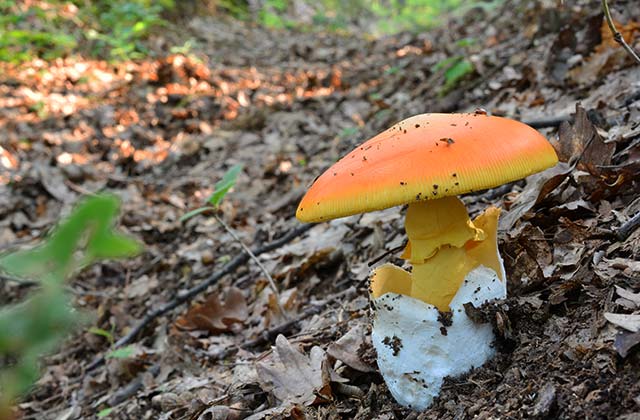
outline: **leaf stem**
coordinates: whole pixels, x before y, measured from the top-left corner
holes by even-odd
[[[278,308],[285,319],[288,320],[287,315],[280,301],[280,296],[277,288],[273,279],[268,271],[249,247],[245,245],[232,228],[225,223],[217,214],[213,215],[216,220],[233,238],[237,242],[238,242],[244,251],[257,265],[263,273],[267,279],[276,299],[276,301]]]
[[[615,26],[612,18],[607,0],[602,0],[602,7],[605,17],[607,23],[609,28],[613,35],[613,39],[618,43],[633,57],[636,62],[640,64],[640,56],[636,53],[632,47],[628,45],[620,33]]]

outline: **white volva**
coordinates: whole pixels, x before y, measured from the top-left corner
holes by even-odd
[[[506,298],[506,282],[501,281],[495,271],[484,266],[479,266],[468,273],[450,304],[451,314],[451,325],[447,326],[438,320],[439,312],[434,306],[417,299],[395,293],[387,293],[374,300],[375,315],[372,333],[372,340],[378,355],[378,365],[390,391],[399,403],[416,410],[423,410],[430,406],[434,398],[438,395],[445,376],[456,377],[484,364],[494,353],[493,344],[494,337],[491,324],[476,324],[466,314],[463,305],[469,302],[478,307],[489,301]]]

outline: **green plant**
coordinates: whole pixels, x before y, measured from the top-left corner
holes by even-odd
[[[443,72],[444,82],[439,91],[439,95],[444,95],[453,89],[467,76],[471,74],[475,71],[474,65],[462,55],[456,55],[442,60],[435,65],[432,69],[433,72]]]
[[[111,2],[99,1],[81,9],[81,15],[84,21],[91,22],[93,27],[86,32],[86,37],[94,43],[92,50],[93,55],[98,55],[107,50],[111,58],[117,59],[140,58],[148,54],[148,50],[142,41],[150,32],[152,28],[165,25],[165,21],[161,16],[163,10],[173,7],[173,1],[154,2],[145,0],[123,0]]]
[[[238,176],[242,170],[243,166],[242,164],[236,164],[227,171],[220,181],[217,182],[213,192],[206,201],[206,202],[210,204],[193,210],[183,215],[180,219],[181,223],[199,214],[217,209],[220,203],[230,189],[235,185]]]
[[[65,280],[78,270],[98,260],[129,257],[141,252],[141,244],[113,230],[113,224],[118,212],[119,202],[115,196],[100,195],[85,199],[77,206],[69,217],[55,228],[42,244],[33,248],[0,255],[0,270],[13,276],[38,282],[40,287],[21,303],[13,304],[0,309],[0,360],[5,368],[0,369],[0,418],[7,414],[11,403],[18,396],[28,391],[39,376],[38,360],[44,354],[50,351],[70,332],[82,323],[83,316],[71,306],[71,300],[64,286]]]
[[[161,14],[173,8],[173,0],[154,1],[148,0],[117,0],[113,1],[99,0],[90,2],[80,1],[47,0],[40,2],[24,2],[16,0],[0,0],[0,61],[20,63],[37,57],[51,59],[75,53],[86,53],[100,58],[121,59],[139,58],[149,53],[144,41],[153,28],[167,24]]]

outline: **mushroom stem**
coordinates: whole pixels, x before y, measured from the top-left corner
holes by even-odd
[[[410,204],[405,221],[405,227],[409,240],[402,257],[410,261],[414,267],[410,274],[399,268],[393,270],[388,268],[379,273],[375,272],[371,282],[374,299],[388,292],[406,295],[435,306],[438,310],[446,312],[450,311],[449,305],[469,272],[482,264],[496,272],[500,280],[504,282],[504,274],[497,247],[497,221],[500,211],[494,206],[471,222],[463,203],[456,197],[446,197],[440,199],[424,201]]]

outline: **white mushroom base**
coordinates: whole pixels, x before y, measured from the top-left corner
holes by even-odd
[[[491,324],[477,324],[466,316],[463,304],[471,302],[476,308],[489,301],[506,298],[506,282],[501,281],[492,269],[480,266],[468,273],[450,305],[452,314],[450,327],[438,320],[439,312],[434,306],[408,296],[388,293],[374,300],[375,312],[372,334],[372,340],[378,356],[378,365],[391,393],[400,404],[415,410],[425,410],[439,393],[445,376],[455,377],[483,364],[495,354],[492,344],[494,337]]]

